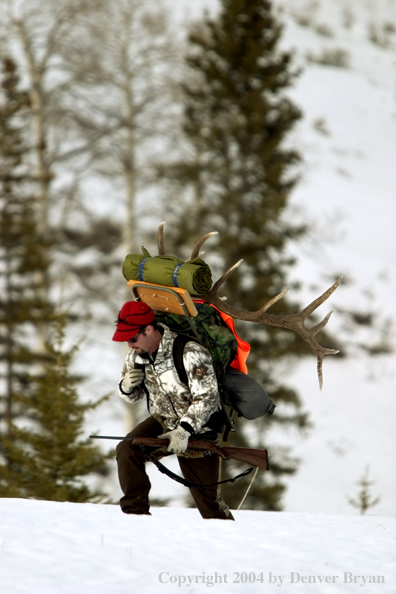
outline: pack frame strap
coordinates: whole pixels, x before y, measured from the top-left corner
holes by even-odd
[[[206,489],[211,487],[230,482],[235,482],[239,478],[249,475],[254,469],[254,467],[250,467],[243,472],[232,478],[224,480],[207,485],[202,484],[193,482],[186,479],[174,473],[159,461],[153,454],[147,453],[144,445],[140,445],[140,447],[147,456],[152,463],[156,466],[159,471],[167,476],[173,480],[179,483],[188,488]]]

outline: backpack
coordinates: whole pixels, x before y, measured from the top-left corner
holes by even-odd
[[[250,350],[250,346],[242,341],[236,334],[235,327],[233,332],[222,317],[223,314],[213,307],[205,303],[194,301],[198,311],[198,316],[189,319],[193,321],[191,324],[185,316],[155,311],[155,320],[163,323],[167,326],[174,332],[191,340],[198,342],[208,350],[211,356],[213,365],[217,378],[221,381],[229,364],[240,368],[239,363],[241,344],[245,344],[245,361]],[[247,373],[247,369],[243,369],[244,373]]]
[[[225,405],[236,411],[238,415],[248,419],[254,419],[266,414],[272,414],[275,406],[264,390],[256,392],[249,390],[249,395],[244,398],[243,389],[244,382],[239,382],[238,391],[234,391],[225,386],[224,379],[228,367],[232,367],[247,375],[246,360],[250,350],[250,345],[240,339],[235,330],[233,319],[216,308],[203,302],[194,301],[199,313],[193,319],[193,329],[187,319],[183,316],[155,311],[156,320],[165,324],[174,332],[178,334],[174,342],[173,351],[173,356],[176,369],[181,382],[188,385],[188,380],[183,360],[183,353],[185,344],[190,341],[198,342],[208,350],[212,358],[213,365],[217,378],[224,419],[227,427],[226,436],[229,430],[233,430],[233,423]],[[250,378],[246,377],[246,381],[255,382]]]

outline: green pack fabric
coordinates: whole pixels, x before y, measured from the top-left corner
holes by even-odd
[[[142,249],[143,254],[128,254],[125,259],[122,268],[123,274],[127,281],[132,280],[148,282],[168,286],[174,286],[188,290],[191,295],[204,295],[209,291],[212,285],[212,277],[210,267],[200,258],[196,258],[186,263],[175,257],[166,255],[151,257],[145,248]]]
[[[237,352],[237,341],[234,335],[222,319],[217,310],[205,303],[201,304],[196,304],[198,315],[192,319],[196,335],[185,317],[156,311],[155,316],[156,320],[163,323],[179,335],[175,340],[174,347],[178,339],[187,336],[193,340],[197,340],[209,351],[218,381],[223,410],[223,414],[225,414],[224,404],[237,412],[239,416],[249,419],[255,419],[267,414],[272,415],[275,409],[275,405],[266,392],[257,382],[244,373],[229,366],[234,359]],[[177,371],[182,382],[187,383],[187,378],[183,363],[183,348],[184,342],[180,341],[178,348],[174,348],[174,358]],[[226,412],[227,428],[224,438],[225,441],[232,424]]]
[[[215,371],[218,378],[222,378],[228,365],[234,360],[237,350],[237,342],[233,334],[216,310],[208,304],[196,304],[198,315],[191,320],[198,335],[200,344],[206,348],[210,353]],[[155,317],[158,322],[162,322],[175,332],[186,335],[197,341],[197,339],[187,319],[183,316],[155,311]]]

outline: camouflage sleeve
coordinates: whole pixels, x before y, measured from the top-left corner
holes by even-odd
[[[134,367],[134,363],[133,356],[131,356],[131,352],[129,352],[126,359],[124,366],[122,370],[120,380],[118,384],[118,391],[119,395],[122,399],[128,403],[135,403],[144,398],[146,394],[144,390],[141,386],[138,386],[129,393],[124,392],[122,388],[122,381],[126,373]]]
[[[194,342],[189,342],[184,346],[183,360],[188,379],[189,387],[191,395],[191,404],[181,420],[181,422],[186,422],[193,428],[195,433],[199,433],[202,428],[213,413],[220,409],[220,401],[217,380],[210,355],[206,349],[200,345]]]

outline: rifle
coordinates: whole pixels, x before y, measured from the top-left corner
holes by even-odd
[[[219,446],[210,441],[198,440],[190,439],[188,443],[188,450],[209,450],[210,452],[218,455],[225,460],[233,459],[265,470],[269,470],[268,453],[266,449],[259,449],[225,446],[226,447]],[[112,439],[120,441],[126,440],[131,441],[135,444],[145,446],[157,448],[163,447],[169,445],[169,440],[165,439],[151,438],[104,436],[90,435],[89,438],[106,439]]]

